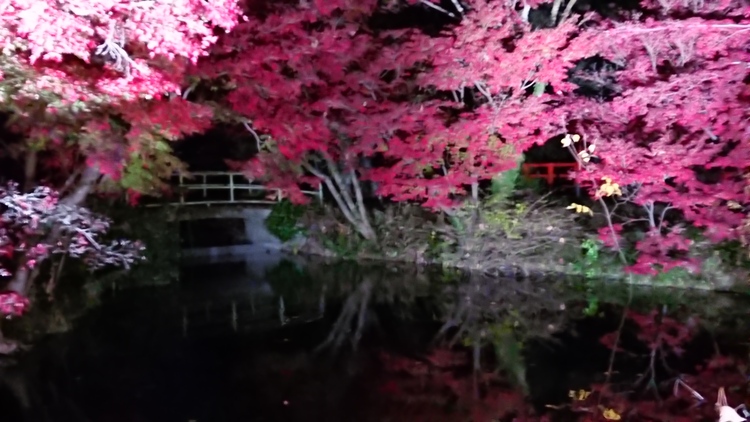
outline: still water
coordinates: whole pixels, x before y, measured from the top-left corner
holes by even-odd
[[[715,421],[713,406],[719,386],[727,387],[730,403],[740,405],[747,396],[748,304],[745,297],[725,294],[600,286],[568,280],[510,280],[406,266],[304,262],[297,258],[272,265],[252,258],[245,261],[185,266],[178,286],[112,291],[101,307],[81,318],[71,332],[48,337],[17,362],[0,369],[0,421],[110,422],[417,421],[583,421],[594,420]]]

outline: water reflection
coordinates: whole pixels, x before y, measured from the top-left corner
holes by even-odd
[[[0,403],[5,420],[46,421],[356,421],[626,420],[714,420],[713,399],[720,385],[727,388],[730,403],[740,404],[746,396],[746,299],[735,296],[639,289],[604,286],[597,290],[600,306],[592,317],[586,291],[570,280],[506,280],[428,268],[373,264],[302,262],[297,257],[260,270],[249,261],[187,266],[180,285],[150,290],[124,290],[107,300],[104,306],[80,320],[72,333],[47,338],[31,353],[0,368]],[[705,399],[702,404],[687,386]]]

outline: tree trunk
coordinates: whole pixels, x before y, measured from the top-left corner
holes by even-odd
[[[38,153],[35,149],[31,149],[26,153],[26,157],[24,167],[24,172],[23,191],[27,192],[31,191],[34,187],[36,179],[36,173],[38,158]]]
[[[345,182],[341,174],[336,168],[332,160],[326,159],[330,176],[323,173],[307,163],[303,164],[304,168],[324,182],[337,204],[346,219],[362,237],[368,240],[376,240],[376,234],[369,221],[369,217],[365,206],[360,184],[359,180],[353,170],[349,172],[353,194],[350,190],[349,184]]]

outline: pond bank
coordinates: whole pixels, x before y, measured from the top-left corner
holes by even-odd
[[[525,226],[518,222],[510,229],[506,224],[500,234],[488,234],[497,228],[483,223],[475,233],[461,236],[449,231],[450,223],[427,218],[411,209],[399,216],[383,214],[376,225],[380,237],[377,243],[362,240],[347,226],[338,222],[330,211],[309,213],[299,223],[302,228],[294,238],[283,243],[281,248],[283,252],[345,260],[407,263],[470,271],[504,278],[557,277],[648,286],[748,293],[748,273],[745,269],[728,265],[715,251],[708,256],[699,246],[694,253],[704,262],[701,275],[678,269],[653,276],[626,273],[619,258],[583,232],[581,227],[571,224],[570,213],[544,207],[545,213],[539,213]],[[540,232],[546,237],[542,242],[537,239]]]

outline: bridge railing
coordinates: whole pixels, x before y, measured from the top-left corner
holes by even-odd
[[[529,179],[544,179],[551,186],[556,179],[561,179],[565,178],[568,172],[572,170],[580,171],[580,167],[578,163],[524,163],[522,166],[522,172],[523,176]]]
[[[182,175],[175,176],[177,200],[169,203],[175,205],[210,205],[251,204],[276,204],[285,198],[281,189],[267,187],[261,184],[253,183],[244,174],[237,172],[205,171],[207,172],[191,172],[189,177]],[[322,203],[323,197],[323,187],[320,183],[316,189],[303,189],[302,193],[307,196],[315,198]],[[151,206],[158,206],[162,204],[154,204]]]

